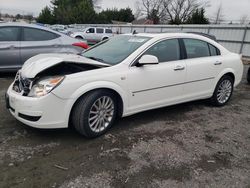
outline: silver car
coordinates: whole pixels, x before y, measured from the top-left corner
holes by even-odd
[[[0,71],[14,71],[21,68],[22,64],[28,59],[33,56],[43,53],[73,53],[75,54],[80,53],[84,50],[79,40],[75,39],[63,34],[41,26],[33,25],[29,24],[9,23],[1,23],[0,26]]]

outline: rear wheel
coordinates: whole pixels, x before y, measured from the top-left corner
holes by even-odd
[[[105,133],[113,124],[116,118],[117,114],[117,103],[116,98],[114,94],[106,90],[96,90],[85,95],[81,98],[79,100],[73,110],[72,117],[72,122],[77,131],[81,134],[89,138],[93,138],[101,135]]]
[[[211,99],[212,104],[216,106],[223,106],[229,101],[231,97],[233,92],[233,88],[234,82],[231,76],[226,75],[222,77],[217,84],[216,88],[215,89],[214,93]]]

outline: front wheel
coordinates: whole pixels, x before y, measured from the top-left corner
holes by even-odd
[[[89,138],[92,138],[97,137],[105,133],[113,124],[116,118],[117,112],[117,103],[116,98],[114,94],[106,90],[96,90],[85,95],[81,98],[79,100],[73,110],[72,117],[72,122],[77,131],[81,134]]]
[[[211,99],[212,104],[216,106],[223,106],[229,101],[231,97],[233,92],[233,88],[234,82],[231,76],[226,75],[222,77],[217,84],[216,88],[215,89],[214,93]]]
[[[79,40],[83,40],[83,37],[79,36],[74,37]]]

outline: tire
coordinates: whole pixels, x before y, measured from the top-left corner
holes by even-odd
[[[101,40],[103,41],[109,39],[108,37],[105,37]]]
[[[74,38],[81,40],[83,40],[83,37],[79,36],[77,36]]]
[[[231,97],[233,93],[234,86],[234,82],[233,78],[227,75],[226,75],[222,77],[217,84],[215,90],[211,99],[210,98],[212,105],[219,107],[226,105],[231,98]]]
[[[250,85],[250,67],[249,67],[247,75],[247,80]]]
[[[86,94],[79,99],[73,109],[72,114],[72,123],[76,130],[81,134],[88,138],[94,138],[103,135],[113,125],[116,118],[118,109],[117,106],[117,100],[115,95],[107,90],[96,90]],[[103,109],[95,108],[99,107]]]

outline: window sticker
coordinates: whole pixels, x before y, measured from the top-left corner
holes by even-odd
[[[130,42],[141,43],[145,41],[147,39],[141,38],[132,38],[127,41]]]

